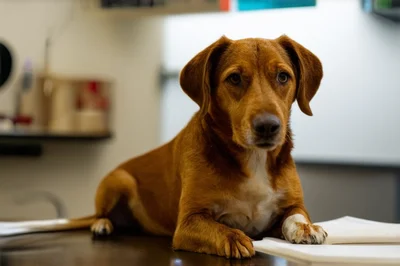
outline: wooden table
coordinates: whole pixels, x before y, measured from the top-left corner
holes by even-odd
[[[265,265],[284,266],[289,264],[283,259],[271,256],[262,253],[258,253],[252,259],[238,260],[230,260],[214,256],[189,252],[174,252],[171,248],[171,240],[167,238],[140,236],[117,236],[109,239],[97,240],[93,240],[90,233],[83,231],[78,232],[37,234],[22,236],[16,238],[12,238],[14,242],[7,243],[0,247],[0,266],[7,266],[15,265],[22,266],[26,265],[33,266],[33,265],[44,266],[52,265],[57,266],[86,265],[102,266],[111,265],[122,266],[127,265],[132,266],[136,265],[141,266],[153,265],[182,266],[187,266],[198,265],[205,266],[250,265],[254,266],[259,265]]]

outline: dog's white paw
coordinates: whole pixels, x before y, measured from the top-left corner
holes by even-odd
[[[108,219],[102,218],[104,219],[99,219],[95,221],[91,227],[91,232],[96,236],[103,236],[110,235],[113,231],[113,227],[111,221]]]
[[[327,234],[322,227],[308,223],[304,216],[300,214],[295,214],[288,217],[284,222],[282,228],[282,232],[286,240],[292,243],[299,244],[322,244],[326,241]]]

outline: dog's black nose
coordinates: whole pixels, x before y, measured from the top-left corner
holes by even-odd
[[[278,117],[274,115],[265,113],[267,114],[257,115],[253,121],[253,130],[256,135],[260,137],[266,138],[270,138],[276,136],[279,132],[281,125],[281,123]]]

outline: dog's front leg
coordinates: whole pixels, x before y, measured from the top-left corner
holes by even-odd
[[[230,228],[214,220],[210,214],[204,213],[191,213],[183,216],[179,221],[178,226],[175,232],[173,240],[173,248],[176,250],[182,250],[215,255],[223,256],[227,258],[248,258],[255,255],[252,240],[239,230]]]
[[[327,234],[322,227],[312,224],[309,218],[309,216],[303,205],[300,205],[289,208],[286,212],[282,220],[282,225],[281,229],[284,237],[287,241],[297,244],[322,244],[326,240]]]

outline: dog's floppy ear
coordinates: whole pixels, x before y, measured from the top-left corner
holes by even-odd
[[[201,114],[207,113],[210,100],[212,72],[215,68],[221,54],[228,46],[232,41],[228,38],[223,36],[199,53],[185,65],[180,74],[180,84],[184,92],[194,101],[199,105]]]
[[[320,61],[317,56],[301,45],[285,35],[281,35],[277,40],[280,45],[285,49],[289,56],[296,70],[297,87],[296,98],[299,106],[303,113],[312,116],[312,112],[310,106],[310,102],[315,95],[320,85],[321,80],[323,76],[323,70],[322,65]]]

